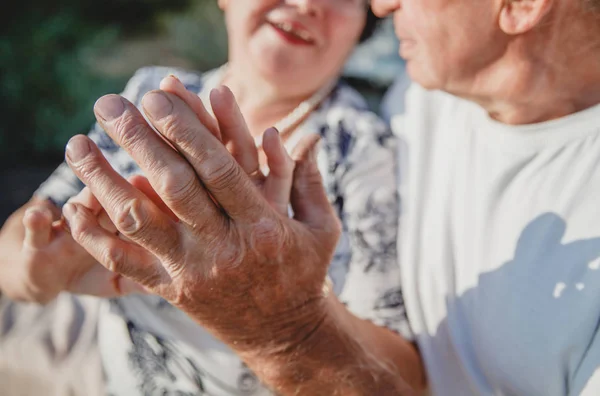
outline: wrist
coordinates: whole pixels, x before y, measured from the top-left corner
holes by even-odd
[[[364,321],[352,315],[333,293],[329,293],[322,301],[317,321],[307,324],[298,325],[298,329],[305,329],[301,337],[296,338],[293,343],[288,343],[277,349],[275,354],[263,349],[257,349],[251,354],[241,356],[246,362],[264,382],[279,394],[310,395],[346,395],[351,396],[374,395],[412,395],[416,394],[401,375],[396,366],[388,360],[384,354],[374,352],[369,339],[375,334],[365,331]]]
[[[356,395],[363,394],[347,386],[341,392],[339,379],[352,376],[352,367],[360,361],[363,351],[353,338],[350,330],[338,311],[345,308],[332,292],[322,299],[319,311],[315,313],[309,321],[295,324],[295,332],[291,332],[280,339],[272,339],[272,345],[263,345],[241,356],[263,381],[279,394],[294,394],[329,395],[333,394]],[[314,384],[318,384],[319,391],[315,393]],[[335,394],[331,389],[336,389]]]

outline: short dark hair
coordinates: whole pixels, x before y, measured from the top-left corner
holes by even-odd
[[[359,41],[361,43],[369,39],[374,33],[377,29],[378,26],[382,19],[374,15],[372,11],[369,6],[366,14],[366,18],[365,25],[361,34]]]

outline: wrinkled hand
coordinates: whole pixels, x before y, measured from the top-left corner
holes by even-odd
[[[161,82],[160,87],[163,91],[175,94],[195,113],[198,119],[212,135],[222,142],[241,167],[251,178],[269,204],[282,215],[287,215],[289,204],[295,166],[295,161],[289,155],[278,135],[278,131],[273,128],[268,129],[263,135],[263,148],[269,173],[266,177],[259,168],[259,157],[254,140],[248,132],[245,123],[231,94],[226,95],[224,103],[217,93],[211,97],[216,100],[217,112],[233,111],[239,115],[232,117],[219,113],[224,119],[220,122],[214,119],[206,110],[200,98],[195,93],[188,91],[185,87],[175,76],[171,75]],[[299,142],[298,147],[293,154],[296,158],[304,158],[317,145],[319,138],[316,134],[307,137]]]
[[[129,241],[119,238],[101,226],[92,212],[82,204],[66,205],[63,212],[69,223],[74,239],[109,270],[134,280],[173,303],[240,353],[252,350],[255,345],[271,345],[274,353],[281,348],[292,347],[318,327],[323,315],[323,285],[339,234],[339,223],[327,200],[316,165],[314,142],[307,141],[305,148],[296,156],[295,179],[290,198],[296,218],[288,219],[283,197],[269,197],[268,178],[261,183],[262,193],[253,178],[259,167],[255,151],[242,144],[230,154],[212,130],[215,126],[203,121],[205,109],[192,107],[175,94],[155,90],[143,98],[144,111],[163,138],[155,133],[135,107],[120,96],[112,95],[101,98],[95,108],[97,119],[114,140],[126,150],[140,166],[153,188],[177,219],[171,217],[114,171],[91,140],[83,136],[73,137],[67,148],[67,161],[76,174],[90,189],[117,228]],[[230,137],[233,145],[252,141],[232,94],[224,87],[212,92],[211,101],[220,135],[225,143]],[[265,151],[282,147],[277,133],[265,137]],[[288,180],[275,178],[274,184]]]

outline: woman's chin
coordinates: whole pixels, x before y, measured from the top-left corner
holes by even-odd
[[[278,82],[288,80],[298,75],[298,72],[302,70],[302,66],[296,65],[294,63],[291,59],[279,56],[275,57],[272,57],[265,55],[255,61],[256,67],[262,75]]]

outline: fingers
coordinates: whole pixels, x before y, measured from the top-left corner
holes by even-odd
[[[220,131],[216,121],[209,113],[206,109],[200,98],[195,93],[188,91],[177,77],[173,75],[170,75],[162,80],[160,84],[160,89],[167,92],[173,93],[182,99],[195,113],[200,121],[217,139],[222,140]]]
[[[158,194],[152,187],[150,183],[146,177],[139,175],[135,175],[129,178],[130,184],[146,195],[158,208],[170,217],[173,221],[178,222],[179,220],[177,217],[164,202]]]
[[[84,206],[95,215],[97,215],[104,210],[100,203],[96,198],[88,187],[85,187],[76,195],[72,197],[67,201],[70,203],[76,203],[80,204]]]
[[[215,113],[219,115],[219,124],[207,111],[198,95],[187,90],[183,84],[173,75],[164,78],[160,86],[162,90],[176,95],[180,98],[195,112],[201,122],[214,136],[225,144],[231,154],[246,173],[252,175],[259,170],[258,152],[253,138],[247,131],[247,127],[231,92],[225,86],[215,92],[211,92],[211,104]],[[231,117],[231,114],[236,115],[240,117]],[[223,127],[223,134],[220,132]]]
[[[64,206],[63,213],[69,224],[74,239],[93,257],[109,271],[128,277],[147,287],[153,287],[165,280],[168,276],[157,259],[145,249],[132,243],[124,241],[101,227],[92,213],[81,205],[69,203]]]
[[[219,125],[223,142],[231,154],[242,168],[248,174],[252,174],[259,169],[258,153],[255,142],[248,130],[247,126],[239,108],[231,91],[226,86],[222,86],[211,92],[210,97],[212,108]]]
[[[100,225],[105,229],[110,232],[114,234],[117,232],[116,226],[112,222],[108,215],[100,203],[96,198],[88,187],[85,187],[80,193],[73,197],[69,199],[68,203],[77,203],[82,205],[88,209],[92,214],[96,216]]]
[[[254,222],[263,217],[267,206],[263,198],[248,176],[229,153],[219,140],[214,137],[198,120],[196,116],[191,110],[181,99],[174,95],[160,91],[154,91],[143,97],[143,104],[147,114],[158,131],[166,137],[179,151],[193,167],[203,184],[230,218]],[[189,210],[198,211],[197,205],[188,205]],[[165,195],[155,188],[164,199]]]
[[[27,209],[23,218],[23,224],[25,228],[24,247],[35,249],[42,249],[50,244],[52,235],[52,223],[53,219],[51,211],[46,207],[42,205],[35,205]]]
[[[97,264],[83,275],[69,291],[76,294],[80,294],[96,296],[105,298],[122,296],[134,293],[146,293],[145,288],[137,282],[110,271],[101,265]]]
[[[329,201],[323,185],[323,181],[319,171],[317,161],[318,143],[321,138],[317,135],[311,135],[302,139],[293,151],[292,156],[296,162],[291,198],[291,203],[295,218],[303,223],[316,230],[322,231],[324,238],[337,240],[340,230],[340,225],[336,215]]]
[[[168,216],[158,209],[146,196],[131,185],[118,174],[108,163],[94,143],[87,136],[76,136],[68,142],[66,159],[68,164],[81,181],[89,187],[121,234],[146,248],[159,257],[173,258],[179,251],[179,233],[175,223],[170,220]],[[63,211],[64,215],[67,208],[81,205],[66,205]]]
[[[195,171],[183,157],[169,146],[148,124],[138,109],[126,100],[116,95],[107,95],[98,100],[94,108],[98,121],[112,138],[134,159],[150,182],[153,188],[174,213],[184,222],[188,224],[197,224],[199,220],[222,215],[199,181]],[[150,110],[154,113],[164,111],[171,113],[171,106],[169,102],[145,101],[144,109],[147,114]],[[191,115],[193,119],[194,126],[201,126],[196,115],[182,101],[178,99]],[[203,125],[202,131],[218,142]],[[192,125],[180,125],[187,131],[192,131]]]
[[[266,179],[264,185],[264,195],[268,202],[283,216],[288,216],[288,206],[290,202],[290,196],[294,173],[295,163],[288,154],[276,129],[270,128],[263,134],[263,147],[269,168],[269,174]]]
[[[294,161],[299,162],[305,162],[307,161],[312,165],[316,166],[316,170],[318,171],[318,167],[316,161],[316,157],[318,150],[318,146],[321,139],[319,135],[315,134],[309,134],[301,139],[296,145],[292,151],[291,156]],[[313,158],[309,157],[313,156]]]

